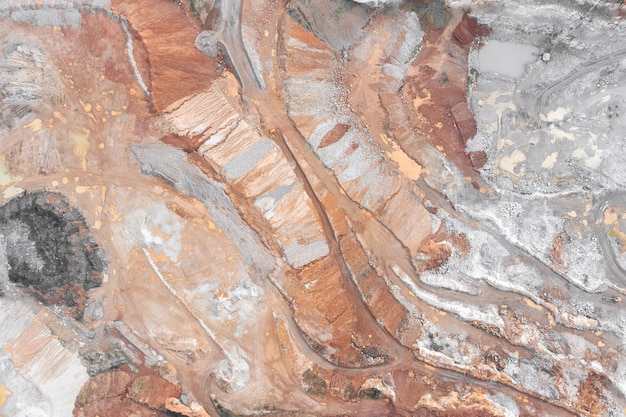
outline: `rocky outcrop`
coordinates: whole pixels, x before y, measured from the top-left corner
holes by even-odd
[[[38,192],[25,194],[9,201],[0,208],[0,234],[2,238],[3,249],[8,265],[8,279],[31,292],[39,300],[48,305],[56,305],[62,307],[68,316],[79,319],[83,317],[88,291],[101,285],[106,264],[104,254],[90,234],[84,219],[77,209],[70,207],[64,196],[56,193]]]
[[[370,10],[365,7],[360,7],[357,3],[350,0],[333,1],[329,0],[320,1],[313,3],[306,0],[298,0],[290,3],[287,13],[302,26],[322,40],[328,45],[337,50],[348,50],[353,43],[363,34],[363,28],[371,14]]]
[[[110,416],[118,415],[122,413],[132,413],[162,417],[170,415],[172,401],[180,397],[181,391],[179,387],[157,375],[150,374],[148,370],[144,370],[138,375],[129,371],[118,370],[110,372],[99,374],[91,378],[83,387],[76,400],[76,407],[74,411],[74,416],[89,416],[93,415]]]
[[[422,133],[427,141],[433,146],[441,150],[447,158],[457,166],[465,176],[473,177],[472,168],[480,168],[480,156],[466,154],[466,142],[476,135],[476,123],[467,103],[466,92],[468,88],[467,77],[468,69],[467,58],[470,47],[476,38],[487,34],[487,28],[481,26],[467,14],[458,15],[443,29],[432,32],[427,38],[427,45],[420,52],[407,70],[402,92],[402,96],[412,124],[417,131]]]

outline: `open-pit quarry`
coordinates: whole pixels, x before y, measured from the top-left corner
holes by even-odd
[[[231,417],[235,416],[492,417],[617,417],[626,415],[626,9],[618,0],[0,0],[0,417]]]

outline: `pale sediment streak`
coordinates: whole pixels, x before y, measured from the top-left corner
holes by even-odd
[[[161,273],[157,266],[154,262],[147,249],[145,248],[141,248],[148,262],[155,273],[161,282],[171,294],[179,300],[186,308],[189,312],[199,324],[208,336],[212,339],[214,343],[221,347],[217,341],[215,335],[209,327],[205,324],[203,320],[199,318],[191,311],[187,305],[177,294],[176,290],[169,284]],[[224,349],[222,349],[225,355],[228,357],[228,355]]]
[[[126,53],[133,72],[135,78],[140,87],[146,96],[146,97],[151,98],[150,92],[148,88],[144,82],[140,72],[135,61],[133,51],[133,42],[131,34],[128,28],[128,21],[124,18],[120,18],[120,24],[123,31],[126,37]]]

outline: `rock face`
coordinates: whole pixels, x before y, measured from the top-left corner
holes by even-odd
[[[157,375],[135,375],[131,372],[125,372],[120,370],[99,374],[93,377],[85,384],[76,400],[76,408],[73,414],[78,416],[101,415],[119,415],[125,413],[133,413],[141,415],[159,416],[168,416],[167,401],[181,396],[180,388]]]
[[[442,30],[432,33],[427,41],[429,46],[424,47],[406,72],[403,93],[404,104],[410,109],[409,116],[413,125],[418,131],[423,133],[430,144],[435,147],[440,147],[449,158],[466,176],[472,176],[471,168],[482,168],[466,151],[466,142],[475,136],[477,131],[473,115],[468,106],[466,94],[468,86],[467,81],[467,56],[471,46],[477,36],[483,36],[488,33],[487,26],[481,26],[467,14],[456,16],[448,24],[447,31]]]
[[[161,111],[173,102],[203,89],[219,75],[214,62],[207,61],[201,53],[194,48],[179,48],[179,45],[193,45],[197,34],[196,27],[186,18],[175,3],[166,0],[158,1],[151,0],[130,2],[113,0],[110,9],[127,20],[128,30],[133,37],[127,41],[127,49],[136,62],[137,71],[151,99],[156,111]]]
[[[626,29],[621,6],[614,2],[476,1],[243,1],[93,0],[42,2],[19,0],[0,5],[0,150],[0,415],[5,416],[338,416],[613,416],[626,414],[625,320],[626,213],[624,192],[622,118]]]

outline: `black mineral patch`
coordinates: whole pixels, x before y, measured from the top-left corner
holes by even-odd
[[[25,193],[0,207],[0,234],[5,240],[9,280],[25,288],[44,304],[64,306],[67,313],[74,318],[82,319],[86,300],[86,291],[101,285],[103,272],[106,266],[103,252],[90,234],[84,218],[76,208],[71,207],[66,198],[62,194],[44,191]]]

